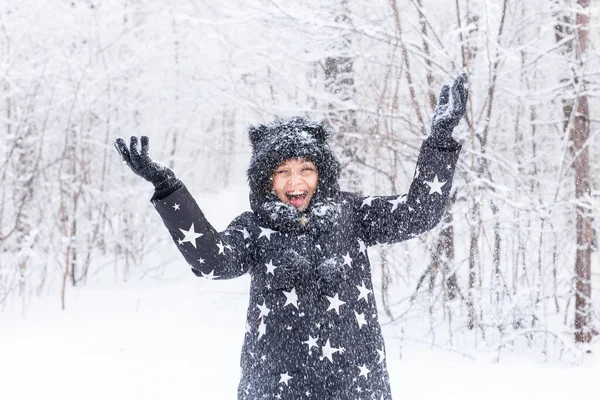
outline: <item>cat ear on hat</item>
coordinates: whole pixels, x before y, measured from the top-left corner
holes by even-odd
[[[330,135],[329,131],[327,130],[323,124],[324,123],[320,123],[315,129],[313,134],[316,139],[321,142],[326,142]]]
[[[248,129],[249,138],[253,148],[256,148],[265,137],[268,129],[266,126],[261,124],[262,125],[254,126],[250,126]]]

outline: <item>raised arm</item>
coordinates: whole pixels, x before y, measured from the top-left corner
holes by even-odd
[[[245,213],[236,218],[223,232],[218,232],[208,221],[187,188],[184,186],[163,199],[152,199],[153,204],[160,215],[178,249],[192,268],[194,274],[212,279],[230,279],[245,274],[252,266],[255,259],[255,252],[254,239],[258,236],[251,212]]]
[[[367,246],[379,243],[392,243],[410,239],[435,227],[442,218],[446,202],[451,189],[455,169],[461,147],[452,137],[452,131],[465,113],[468,96],[466,73],[457,77],[452,87],[444,84],[439,97],[439,101],[432,120],[432,131],[421,147],[414,176],[408,194],[399,196],[375,196],[358,198],[355,208],[362,231],[363,238]]]
[[[148,154],[149,138],[141,136],[141,153],[137,148],[138,140],[132,136],[129,149],[122,138],[117,138],[114,143],[124,162],[138,175],[152,183],[156,189],[151,201],[159,213],[173,240],[195,274],[212,279],[230,279],[241,275],[248,271],[254,259],[254,233],[252,214],[247,212],[234,220],[224,232],[217,232],[207,220],[194,199],[182,182],[178,180],[172,170],[163,165],[152,160]]]

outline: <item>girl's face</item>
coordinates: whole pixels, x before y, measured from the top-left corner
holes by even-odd
[[[280,200],[297,208],[301,211],[304,211],[308,205],[317,188],[318,182],[318,172],[316,167],[311,161],[301,158],[287,160],[282,163],[274,170],[273,175],[272,186],[273,190]]]

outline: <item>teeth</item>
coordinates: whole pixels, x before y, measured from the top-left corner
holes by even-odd
[[[289,199],[302,199],[306,198],[308,192],[300,190],[294,190],[296,191],[286,192],[286,197]]]

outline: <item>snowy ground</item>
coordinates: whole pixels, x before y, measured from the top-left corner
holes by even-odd
[[[57,298],[50,298],[46,303],[32,302],[25,316],[15,310],[5,310],[0,317],[0,399],[235,399],[239,371],[238,364],[239,351],[243,336],[248,280],[243,278],[227,282],[212,282],[195,278],[189,273],[183,272],[173,280],[148,281],[84,289],[77,294],[71,293],[69,308],[64,313],[59,310]],[[600,373],[600,363],[591,358],[584,366],[508,362],[497,364],[484,361],[473,361],[456,354],[420,347],[404,347],[402,360],[395,356],[394,342],[390,340],[388,344],[388,360],[394,399],[553,399],[585,397],[596,398],[598,386],[595,379]]]
[[[116,284],[100,274],[83,289],[69,288],[66,311],[60,311],[60,300],[57,294],[31,299],[24,314],[21,304],[7,304],[0,311],[0,399],[12,400],[31,399],[89,400],[96,399],[179,399],[235,399],[239,368],[239,354],[244,333],[249,281],[247,277],[221,282],[195,278],[174,248],[163,253],[164,259],[150,259],[158,265],[168,265],[161,279],[147,278]],[[419,345],[403,344],[401,360],[398,345],[387,335],[386,342],[393,395],[395,400],[432,399],[529,399],[597,398],[599,386],[595,380],[600,374],[600,358],[590,356],[581,367],[556,363],[546,364],[505,356],[501,364],[494,364],[485,356],[476,361],[455,354]],[[246,207],[247,194],[244,187],[228,196],[203,195],[201,205],[216,228],[221,229]],[[157,216],[156,225],[149,227],[167,240],[168,236]],[[152,211],[148,202],[144,204],[148,211]]]

